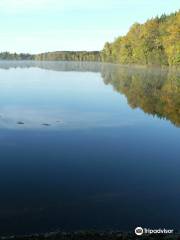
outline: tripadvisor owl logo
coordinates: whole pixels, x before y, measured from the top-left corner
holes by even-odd
[[[143,233],[143,228],[141,227],[136,227],[135,232],[136,235],[141,236]]]
[[[163,228],[164,229],[160,228],[156,229],[144,228],[140,227],[136,227],[135,230],[135,234],[139,236],[143,235],[144,234],[173,234],[174,232],[174,230],[173,229],[169,229]]]

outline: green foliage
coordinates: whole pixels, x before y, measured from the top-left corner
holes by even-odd
[[[0,53],[0,60],[28,60],[47,61],[101,61],[101,55],[99,51],[89,51],[91,52],[85,51],[58,51],[56,52],[50,52],[33,55],[27,54],[21,54],[13,53],[6,52]]]
[[[118,37],[113,43],[106,42],[102,51],[64,51],[50,52],[39,54],[34,55],[26,54],[11,54],[7,52],[0,53],[0,60],[26,60],[49,61],[99,61],[115,63],[126,64],[154,65],[159,65],[180,66],[180,9],[179,11],[169,15],[168,16],[164,14],[162,16],[151,19],[142,24],[137,23],[133,24],[128,33],[122,37]]]
[[[0,53],[0,60],[33,60],[34,58],[34,56],[29,54],[24,54],[20,53],[22,54],[12,53],[7,52],[4,52]]]
[[[96,51],[89,52],[85,51],[58,51],[56,52],[51,52],[39,54],[35,55],[34,59],[36,60],[45,61],[100,61],[101,59],[100,52]]]
[[[106,43],[102,52],[102,57],[103,61],[110,62],[125,64],[132,64],[155,65],[180,65],[180,11],[167,16],[164,13],[161,17],[157,17],[149,20],[143,24],[135,23],[130,29],[128,33],[124,37],[120,37],[112,43]]]

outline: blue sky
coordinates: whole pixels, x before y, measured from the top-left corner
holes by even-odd
[[[163,13],[170,13],[179,9],[180,9],[180,0],[96,0],[0,0],[0,27],[1,31],[0,38],[0,51],[21,52],[37,53],[41,52],[59,50],[98,50],[102,49],[105,42],[114,40],[114,38],[120,35],[124,35],[128,30],[131,25],[135,22],[143,22],[147,19]]]

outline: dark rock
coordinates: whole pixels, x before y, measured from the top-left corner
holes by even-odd
[[[50,126],[50,124],[46,123],[42,123],[43,126]]]
[[[18,121],[17,124],[22,125],[24,124],[24,122]]]

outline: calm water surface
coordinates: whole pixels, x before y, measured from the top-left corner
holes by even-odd
[[[133,230],[135,226],[152,227],[163,227],[180,229],[180,173],[180,74],[170,71],[155,69],[135,69],[105,64],[80,63],[30,62],[0,62],[0,235],[11,234],[20,234],[51,231],[56,230],[106,229]]]

